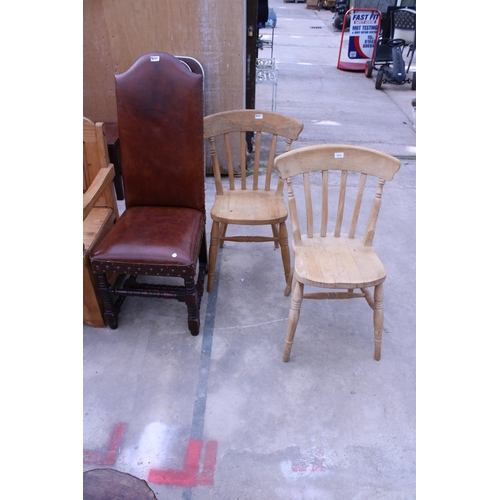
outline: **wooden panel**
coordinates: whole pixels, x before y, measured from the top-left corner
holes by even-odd
[[[106,326],[103,317],[104,308],[101,300],[97,292],[98,285],[96,275],[92,272],[89,256],[90,250],[108,233],[115,221],[113,210],[105,208],[95,208],[83,223],[83,241],[84,245],[83,262],[83,321],[88,324],[97,328],[102,328]]]
[[[105,207],[101,208],[94,208],[83,222],[83,242],[86,254],[97,242],[99,242],[109,230],[115,221],[113,210]]]
[[[148,52],[161,50],[157,37],[161,20],[156,15],[156,1],[149,2],[129,0],[103,0],[105,14],[109,39],[114,65],[114,71],[119,74],[125,71],[142,55]],[[168,29],[167,25],[163,26]]]
[[[209,0],[172,1],[156,0],[84,0],[84,115],[95,121],[117,122],[114,86],[114,73],[120,73],[126,70],[143,54],[152,51],[161,51],[176,55],[190,56],[198,60],[205,70],[205,115],[230,109],[244,108],[245,80],[245,57],[244,53],[245,37],[245,0],[220,0],[216,2]]]
[[[114,78],[113,63],[110,49],[102,0],[84,0],[83,7],[83,114],[95,122],[102,121],[116,121],[116,109],[114,87]]]

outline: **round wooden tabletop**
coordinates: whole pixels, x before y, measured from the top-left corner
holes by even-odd
[[[129,474],[112,469],[95,469],[84,472],[83,477],[83,500],[156,500],[156,497],[148,485],[147,482]]]

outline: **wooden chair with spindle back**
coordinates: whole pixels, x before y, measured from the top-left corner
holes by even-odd
[[[290,215],[293,231],[294,262],[291,301],[283,360],[288,362],[299,318],[303,298],[318,299],[335,299],[364,298],[373,310],[374,324],[374,359],[380,360],[384,309],[383,304],[383,283],[386,277],[386,271],[373,246],[373,241],[385,182],[391,180],[400,167],[400,161],[390,155],[367,148],[349,145],[326,144],[301,148],[278,156],[275,161],[275,166],[287,184]],[[303,183],[304,197],[299,203],[293,185]],[[306,285],[336,291],[303,293]],[[344,214],[352,210],[347,232],[343,230]],[[333,202],[332,189],[338,185],[337,204]],[[302,231],[300,223],[305,220],[306,232]],[[358,234],[357,229],[364,225],[364,232]],[[369,288],[374,287],[373,296]],[[357,187],[350,187],[357,182]]]
[[[216,198],[211,210],[212,225],[209,256],[209,264],[207,290],[212,290],[219,244],[222,248],[225,241],[242,242],[274,242],[275,248],[281,247],[281,251],[285,280],[289,280],[290,270],[290,257],[286,224],[288,213],[283,200],[283,181],[277,177],[273,180],[273,161],[281,146],[284,152],[289,151],[293,141],[297,140],[303,128],[303,123],[292,117],[277,113],[248,109],[222,112],[205,117],[204,122],[204,136],[209,141],[216,188]],[[269,225],[272,229],[272,236],[266,236],[251,234],[228,236],[226,232],[228,225],[247,226],[256,226]],[[247,141],[249,133],[254,136],[253,161],[247,151]],[[227,166],[227,182],[222,180],[221,164]],[[263,175],[259,179],[261,158],[265,164]],[[253,170],[252,177],[247,179],[246,169]],[[239,165],[232,164],[234,156],[239,159]],[[240,181],[236,180],[238,165],[240,170]]]

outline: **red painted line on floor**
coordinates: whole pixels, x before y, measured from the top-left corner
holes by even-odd
[[[152,469],[149,473],[148,482],[159,484],[164,484],[180,486],[194,486],[196,483],[196,478],[203,442],[200,440],[190,440],[189,443],[183,471],[173,470],[168,470]]]
[[[217,441],[208,441],[205,447],[205,452],[203,468],[200,474],[197,474],[203,445],[203,441],[199,440],[190,440],[188,446],[185,462],[183,470],[171,470],[151,469],[148,478],[148,482],[160,484],[189,487],[199,485],[213,486],[214,482],[214,474],[216,465],[217,445]]]
[[[214,483],[214,474],[216,465],[217,447],[217,441],[208,441],[205,447],[204,463],[202,472],[198,475],[196,483],[198,485],[207,485],[212,486]]]
[[[84,464],[99,465],[114,465],[116,461],[119,452],[118,450],[127,426],[125,423],[119,423],[114,426],[110,441],[107,447],[107,451],[103,453],[102,452],[84,451],[83,454]]]
[[[319,456],[315,456],[311,461],[304,460],[296,461],[292,462],[292,472],[302,472],[309,471],[311,472],[324,471],[328,470],[324,464],[324,458]]]

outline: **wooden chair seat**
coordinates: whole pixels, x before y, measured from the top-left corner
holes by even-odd
[[[307,285],[337,289],[350,289],[374,286],[384,281],[386,274],[385,268],[373,247],[364,246],[362,237],[350,238],[346,235],[335,236],[330,234],[323,237],[316,233],[311,239],[303,235],[303,244],[294,248],[295,261],[294,266],[296,279]]]
[[[261,190],[257,191],[250,190],[240,191],[232,190],[227,189],[222,196],[216,196],[214,204],[211,210],[211,215],[212,219],[221,223],[229,224],[248,225],[255,225],[276,224],[285,221],[288,215],[288,212],[282,198],[276,196],[275,190],[265,191]]]
[[[204,225],[204,214],[193,209],[174,207],[164,207],[146,206],[144,207],[132,207],[126,210],[117,222],[113,230],[103,240],[99,246],[93,253],[94,269],[99,272],[103,269],[108,272],[132,274],[132,272],[147,275],[172,276],[185,277],[187,272],[186,268],[191,267],[191,275],[195,274],[198,254],[200,250],[201,235]],[[164,237],[165,233],[169,235],[168,239]]]

